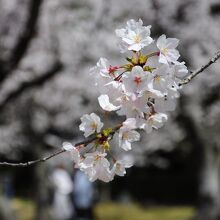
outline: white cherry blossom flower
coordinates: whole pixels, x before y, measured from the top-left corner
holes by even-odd
[[[114,164],[112,169],[111,172],[113,177],[115,174],[119,176],[124,176],[126,173],[126,169],[124,168],[129,168],[133,165],[130,161],[122,160],[117,160]]]
[[[140,135],[137,131],[133,130],[136,128],[136,120],[133,118],[129,118],[123,123],[122,127],[119,130],[119,147],[120,147],[126,151],[131,150],[131,143],[140,140]]]
[[[157,97],[162,97],[168,93],[167,88],[167,83],[166,78],[158,75],[157,75],[153,77],[148,85],[149,91],[155,95]]]
[[[71,156],[73,160],[76,165],[77,166],[80,161],[80,155],[79,150],[70,143],[69,142],[65,142],[61,145],[63,145],[63,149],[70,152],[71,154]]]
[[[110,78],[111,78],[110,72],[109,69],[110,65],[108,60],[105,58],[100,58],[95,67],[93,67],[93,70],[99,72],[97,73],[103,77]]]
[[[150,36],[150,30],[151,26],[143,26],[143,23],[141,19],[140,18],[138,22],[132,19],[128,21],[127,24],[126,28],[116,30],[116,35],[121,38],[121,45],[120,43],[121,52],[125,52],[126,50],[135,51],[139,51],[146,46],[147,46],[153,42],[153,40]]]
[[[125,87],[125,92],[128,96],[129,95],[140,93],[146,90],[147,90],[148,80],[148,73],[144,71],[142,67],[140,66],[136,66],[132,68],[132,71],[124,75],[123,76],[122,80]]]
[[[175,38],[166,38],[166,35],[162,35],[158,38],[157,42],[157,46],[160,51],[159,60],[159,62],[165,64],[169,64],[171,62],[176,63],[176,62],[180,56],[178,50],[174,49],[178,46],[179,40]]]
[[[79,127],[80,129],[80,130],[84,132],[84,136],[87,137],[96,132],[100,132],[102,127],[103,127],[104,124],[101,121],[99,117],[94,113],[89,114],[91,115],[86,114],[81,117],[81,120],[82,122]]]
[[[166,114],[162,113],[156,113],[152,115],[146,120],[143,120],[142,128],[148,133],[149,133],[154,129],[152,128],[157,129],[162,127],[165,121],[167,121],[167,117],[168,118]]]
[[[111,71],[111,65],[110,65],[108,60],[104,58],[100,58],[95,67],[91,68],[90,71],[90,75],[94,83],[97,87],[101,93],[106,91],[107,87],[106,89],[105,85],[111,82],[115,78],[114,74],[115,73]]]
[[[136,119],[140,117],[143,117],[143,112],[147,112],[150,110],[146,100],[150,97],[147,97],[147,93],[146,92],[141,95],[143,96],[137,96],[133,97],[129,96],[124,96],[121,103],[121,108],[117,112],[118,115],[124,115],[128,118],[134,118]]]
[[[173,66],[172,71],[173,76],[179,79],[184,79],[189,73],[189,72],[186,66],[185,67],[185,62],[178,62]]]
[[[80,164],[80,169],[85,172],[86,175],[88,175],[90,181],[92,181],[92,182],[98,179],[103,181],[104,182],[108,182],[112,180],[112,176],[109,167],[110,167],[110,163],[109,162],[105,157],[107,155],[106,153],[102,153],[98,151],[97,151],[93,153],[89,153],[85,154],[85,158]]]

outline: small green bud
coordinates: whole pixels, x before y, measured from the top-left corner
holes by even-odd
[[[97,134],[96,137],[98,139],[102,138],[102,135],[101,134]]]
[[[155,68],[148,66],[144,66],[143,70],[144,68],[144,71],[152,72]]]
[[[107,128],[103,130],[102,133],[105,137],[108,137],[112,132],[112,128]]]
[[[133,66],[134,65],[137,65],[139,62],[139,58],[136,56],[134,56],[131,61],[132,61]]]
[[[110,145],[108,141],[107,141],[103,143],[103,147],[105,150],[109,150],[110,149]]]
[[[140,55],[139,58],[139,63],[140,65],[144,65],[145,64],[147,60],[147,56],[145,55]]]
[[[132,58],[126,57],[126,59],[127,61],[132,63]]]
[[[124,67],[123,68],[127,71],[131,71],[133,66],[132,64],[126,64],[122,66]]]

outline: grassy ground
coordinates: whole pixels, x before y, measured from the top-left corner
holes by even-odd
[[[189,220],[193,216],[195,211],[192,207],[174,206],[167,206],[169,207],[164,206],[143,208],[136,204],[124,204],[108,202],[109,203],[100,203],[96,205],[95,212],[97,219],[95,220]],[[13,202],[13,206],[21,220],[34,220],[35,208],[33,204],[30,200],[16,199]]]
[[[128,204],[106,203],[102,203],[96,206],[96,212],[98,219],[99,220],[188,220],[193,216],[195,211],[192,207],[181,207],[183,206],[177,207],[173,206],[169,207],[164,206],[162,207],[154,207],[142,208],[141,206],[134,204]]]
[[[19,217],[20,220],[32,220],[34,219],[35,211],[36,213],[35,207],[32,201],[31,200],[21,199],[14,199],[12,202],[12,204],[14,208],[14,209]]]

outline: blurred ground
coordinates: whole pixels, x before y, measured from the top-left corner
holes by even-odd
[[[35,208],[34,204],[31,200],[21,199],[15,199],[12,201],[12,205],[15,211],[18,215],[20,219],[25,220],[30,220],[34,219],[35,211],[36,211]]]
[[[96,220],[186,220],[190,219],[194,216],[195,212],[194,208],[189,206],[161,206],[153,207],[155,206],[145,208],[138,205],[134,203],[123,204],[119,203],[107,202],[109,203],[98,203],[95,208]],[[29,200],[21,199],[14,199],[12,203],[14,208],[18,215],[20,219],[25,220],[33,220],[35,213],[35,207],[33,202]]]

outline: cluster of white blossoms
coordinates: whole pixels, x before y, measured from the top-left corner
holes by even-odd
[[[150,30],[151,26],[143,26],[143,22],[140,18],[139,21],[129,20],[126,27],[115,31],[119,39],[119,45],[121,53],[129,52],[126,63],[118,66],[112,66],[108,60],[101,57],[97,64],[90,72],[91,77],[100,92],[98,101],[102,109],[109,112],[114,111],[121,116],[125,116],[125,121],[113,128],[103,128],[104,124],[101,121],[100,117],[94,113],[84,115],[81,118],[80,130],[84,132],[84,137],[92,137],[86,143],[78,146],[74,146],[69,143],[64,143],[63,148],[72,153],[75,166],[86,173],[91,181],[98,179],[107,182],[112,181],[115,175],[123,176],[126,172],[124,169],[132,166],[131,162],[115,158],[110,152],[112,138],[118,142],[118,147],[125,151],[132,150],[132,142],[139,141],[141,136],[137,131],[141,129],[149,133],[154,129],[161,128],[168,118],[168,112],[174,110],[176,105],[176,100],[179,96],[179,82],[187,76],[188,72],[184,62],[178,62],[180,56],[177,47],[179,40],[172,38],[168,38],[164,35],[160,36],[157,40],[152,39]],[[87,151],[82,151],[82,148],[87,149]]]

